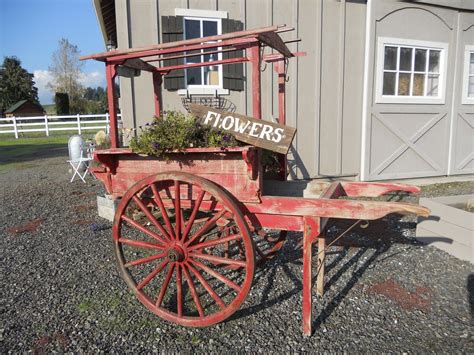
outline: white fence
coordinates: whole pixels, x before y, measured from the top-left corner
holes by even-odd
[[[110,126],[109,113],[105,114],[73,115],[54,116],[20,117],[16,117],[0,118],[0,134],[10,134],[14,133],[16,139],[19,139],[19,133],[34,132],[44,132],[46,136],[49,136],[50,132],[59,131],[77,131],[78,134],[82,134],[83,131],[92,130],[99,130],[104,129],[108,135]]]

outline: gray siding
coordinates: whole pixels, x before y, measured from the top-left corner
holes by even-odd
[[[447,175],[449,171],[449,156],[452,144],[452,127],[453,119],[459,121],[456,117],[457,100],[460,95],[458,80],[454,76],[458,74],[459,47],[462,40],[459,33],[464,33],[468,27],[474,23],[472,13],[464,15],[458,11],[446,8],[408,3],[398,3],[391,1],[374,1],[370,26],[370,43],[367,98],[367,122],[364,129],[367,137],[366,147],[366,160],[363,167],[366,180],[376,180]],[[376,102],[376,94],[377,46],[378,37],[387,37],[403,39],[446,43],[448,48],[444,104],[385,104]],[[471,138],[459,136],[463,133],[458,133],[460,147],[468,152],[464,152],[464,156],[472,154],[472,127],[466,131]],[[459,25],[460,16],[468,16],[462,31]],[[472,105],[466,105],[471,107],[466,109],[472,112]]]
[[[286,111],[288,124],[299,129],[289,156],[290,173],[292,178],[306,178],[324,175],[357,175],[360,164],[360,141],[364,55],[365,4],[330,0],[192,0],[116,0],[117,33],[119,49],[161,43],[160,16],[173,16],[175,8],[185,8],[227,11],[230,18],[242,21],[246,30],[281,23],[295,27],[297,31],[281,34],[284,39],[299,37],[303,42],[288,45],[292,51],[306,51],[308,56],[290,60],[288,74]],[[140,77],[132,79],[121,78],[121,104],[125,128],[137,127],[151,120],[153,115],[152,84],[149,73],[142,73]],[[274,120],[278,118],[277,77],[271,65],[267,65],[262,74],[262,112],[265,119]],[[250,87],[251,83],[246,81],[246,90],[239,92],[232,91],[227,98],[235,104],[239,113],[250,114],[252,101]],[[178,93],[164,90],[163,95],[164,110],[183,109]]]

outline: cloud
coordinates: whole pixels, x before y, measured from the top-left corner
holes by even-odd
[[[34,80],[38,89],[38,94],[40,103],[45,104],[49,104],[53,103],[53,95],[47,87],[48,82],[52,81],[52,76],[48,70],[36,70],[33,72],[34,76]]]
[[[94,87],[100,86],[105,87],[105,77],[103,73],[104,72],[95,71],[87,73],[82,73],[79,79],[79,82],[85,87]]]
[[[38,94],[40,103],[45,104],[50,104],[54,102],[54,93],[47,88],[47,84],[53,80],[51,73],[47,70],[36,70],[33,72],[34,76],[34,80],[38,89]],[[94,72],[81,73],[79,80],[80,84],[86,87],[94,87],[100,86],[105,87],[105,77],[103,73],[98,71],[92,71]]]

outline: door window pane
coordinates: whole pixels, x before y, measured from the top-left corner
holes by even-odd
[[[405,71],[411,71],[412,69],[412,54],[413,50],[414,49],[410,48],[401,47],[400,50],[400,65],[399,69]]]
[[[404,73],[400,73],[399,76],[398,95],[402,96],[406,96],[410,94],[410,88],[411,74]]]
[[[215,65],[217,66],[213,66],[205,67],[203,68],[204,72],[204,84],[207,85],[219,85],[219,66]],[[205,54],[204,57],[204,61],[210,61],[210,62],[218,60],[218,54],[214,53],[212,54]],[[204,52],[208,52],[215,51],[215,49],[205,49]]]
[[[469,70],[469,74],[474,74],[474,52],[472,52],[470,53]]]
[[[430,74],[429,76],[428,74],[427,87],[427,96],[438,96],[439,76],[440,75],[436,75]]]
[[[474,76],[470,76],[468,80],[468,97],[474,97]],[[472,58],[472,55],[471,56]]]
[[[429,72],[439,73],[440,52],[441,51],[435,50],[430,50],[429,59]]]
[[[200,32],[200,21],[198,20],[190,20],[186,19],[185,22],[185,39],[190,39],[197,38],[201,37]]]
[[[215,35],[217,34],[217,22],[215,21],[203,21],[203,37],[205,37]]]
[[[413,96],[423,96],[424,94],[424,89],[425,75],[423,74],[414,74],[413,91]]]
[[[190,85],[200,85],[202,84],[201,75],[201,68],[188,68],[187,71],[187,84]]]
[[[424,72],[426,68],[426,58],[427,50],[423,49],[416,49],[415,52],[415,71],[422,71]]]
[[[384,69],[389,70],[396,70],[397,54],[397,48],[395,47],[385,47],[384,64]]]
[[[395,83],[396,73],[386,72],[384,73],[383,86],[383,95],[395,95]]]

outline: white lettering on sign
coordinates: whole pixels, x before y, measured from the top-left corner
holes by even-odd
[[[189,109],[199,120],[202,124],[222,130],[231,134],[239,141],[282,154],[287,154],[292,141],[296,133],[296,129],[281,124],[246,116],[201,105],[194,104],[190,104]]]
[[[250,136],[278,143],[283,139],[283,128],[275,128],[268,124],[253,122],[241,122],[238,117],[236,117],[229,115],[223,118],[220,114],[212,111],[208,111],[203,124],[208,124],[220,129],[237,132],[243,134],[247,134]]]

